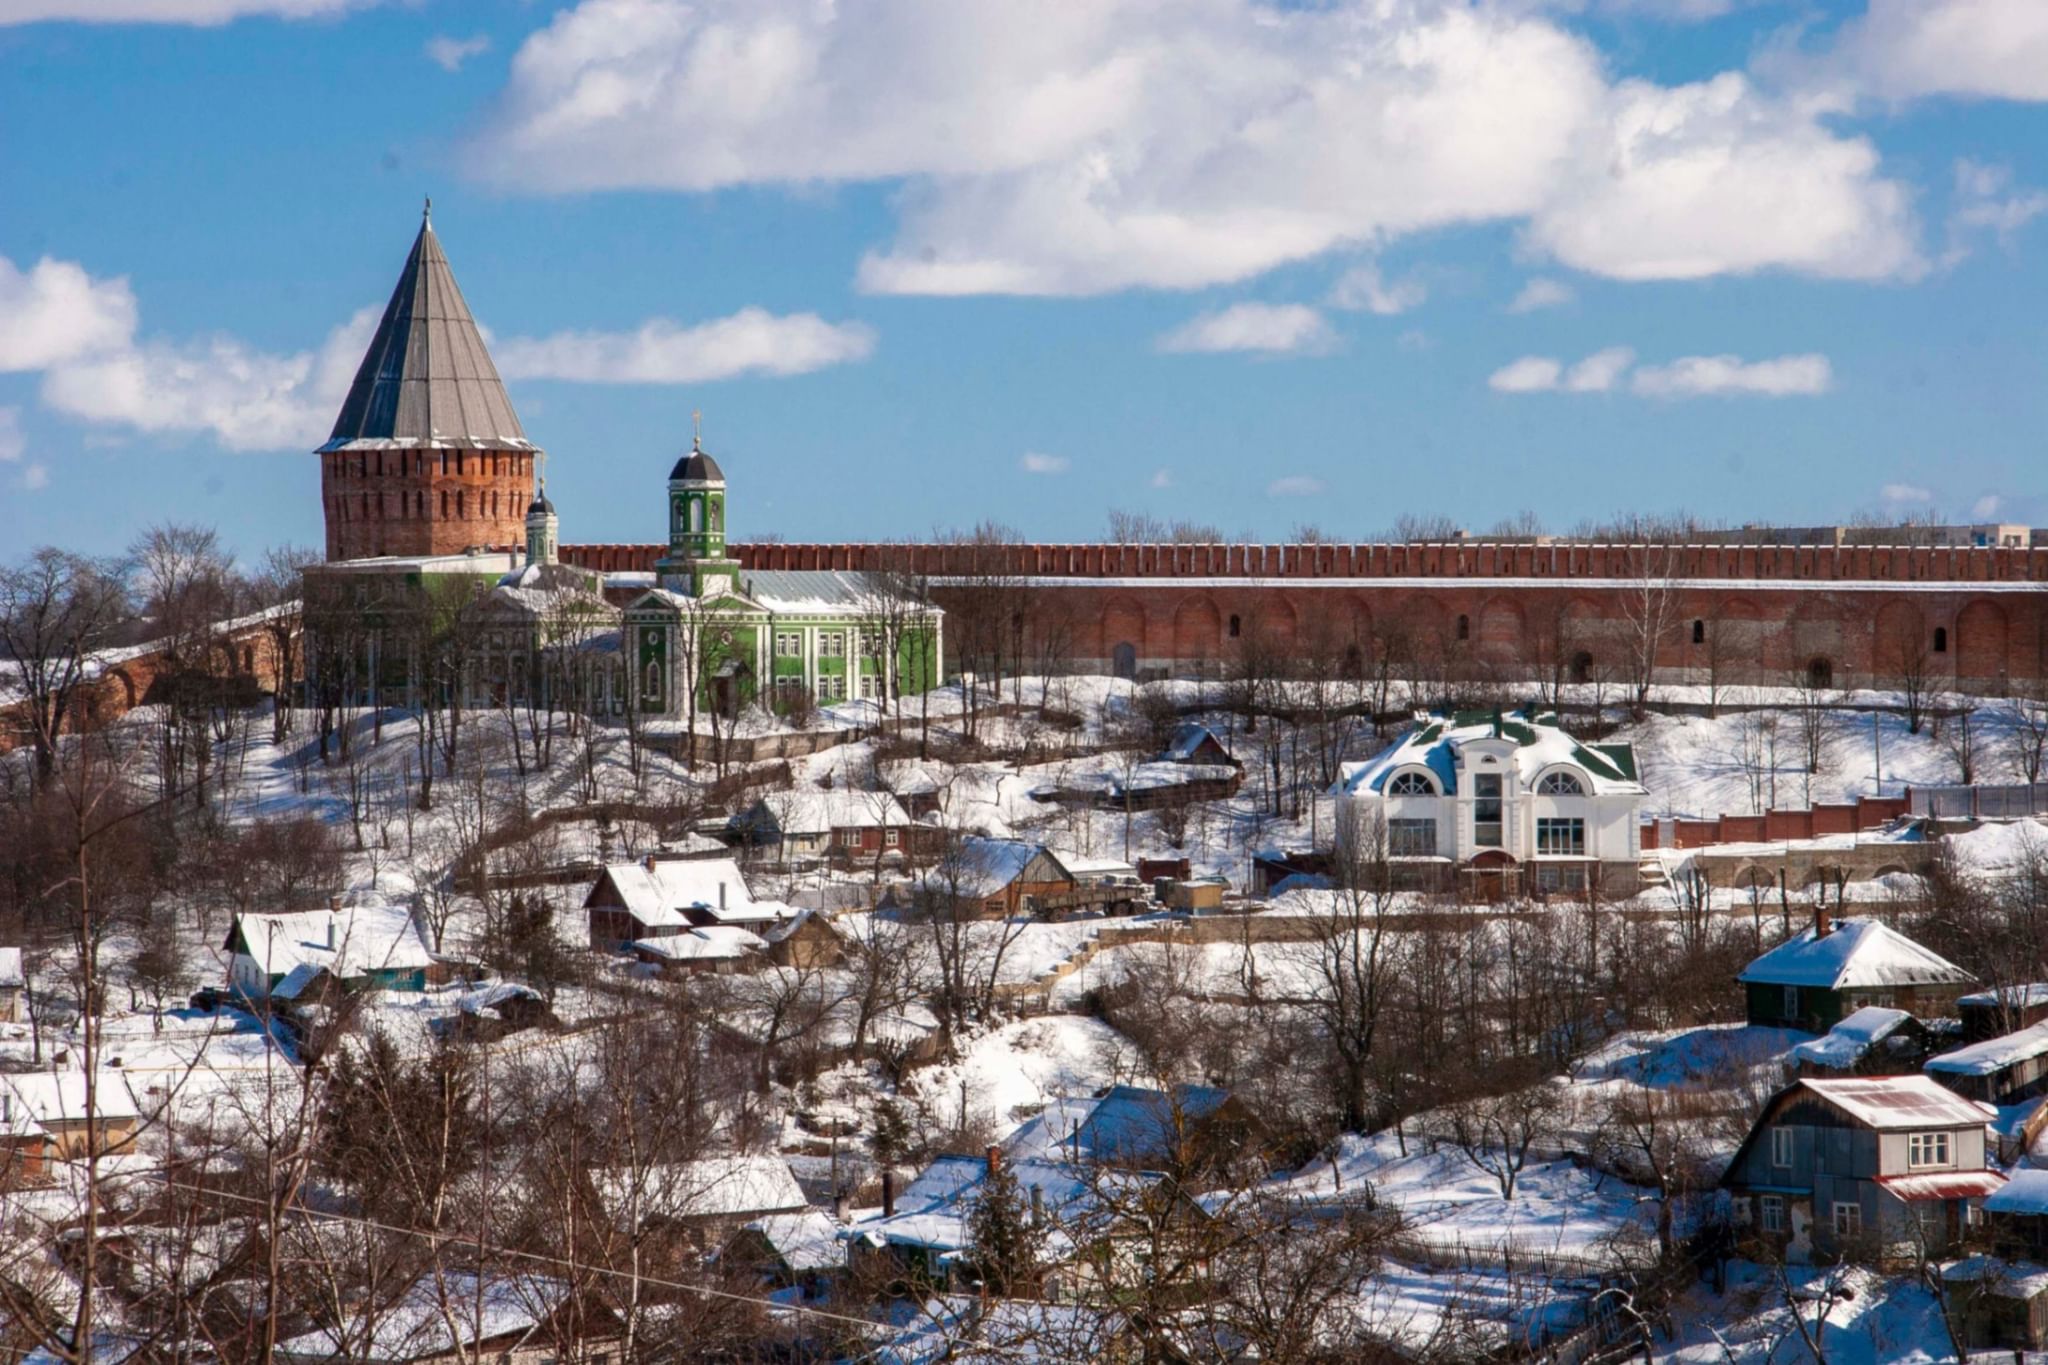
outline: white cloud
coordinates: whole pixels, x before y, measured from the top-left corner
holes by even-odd
[[[1573,366],[1563,377],[1563,387],[1567,392],[1582,393],[1605,392],[1610,390],[1635,359],[1635,352],[1627,347],[1612,347],[1594,353]]]
[[[1243,303],[1197,317],[1157,338],[1157,348],[1169,353],[1213,353],[1247,351],[1273,353],[1323,353],[1335,347],[1337,335],[1318,311],[1308,306]]]
[[[155,340],[59,364],[44,372],[42,400],[56,410],[93,422],[123,425],[140,431],[208,433],[230,450],[311,449],[329,427],[382,310],[370,306],[330,332],[319,351],[280,355],[260,351],[228,335],[183,342]]]
[[[2048,100],[2048,5],[2038,0],[1870,0],[1866,15],[1845,26],[1832,60],[1855,86],[1886,97],[1901,98],[1944,94],[2032,101]]]
[[[21,479],[21,486],[28,491],[39,491],[49,487],[50,475],[46,465],[39,463],[31,463],[24,468]]]
[[[425,44],[424,51],[428,58],[446,71],[452,73],[458,71],[467,60],[488,50],[491,45],[488,35],[479,34],[462,40],[448,35],[436,35]]]
[[[1496,371],[1489,378],[1489,386],[1498,392],[1517,393],[1552,391],[1558,387],[1563,371],[1561,363],[1553,358],[1534,356],[1527,356],[1516,360]]]
[[[1412,278],[1389,282],[1384,280],[1376,263],[1367,262],[1351,267],[1334,284],[1329,301],[1333,307],[1367,311],[1380,316],[1397,315],[1418,306],[1426,300],[1428,290],[1420,281]]]
[[[1745,394],[1777,397],[1819,395],[1831,388],[1832,376],[1830,361],[1822,354],[1801,354],[1748,363],[1733,355],[1683,357],[1663,366],[1639,368],[1632,377],[1632,388],[1639,395],[1662,398],[1681,398]]]
[[[0,371],[34,371],[74,357],[127,345],[137,326],[137,304],[125,278],[95,279],[76,263],[45,257],[24,273],[5,257],[0,257]]]
[[[20,409],[15,406],[0,406],[0,462],[12,462],[20,460],[26,449],[26,440],[20,426]]]
[[[1768,97],[1737,74],[1674,88],[1610,79],[1598,48],[1530,4],[1472,5],[1459,0],[1345,0],[1288,8],[1247,0],[1187,0],[1163,26],[1155,0],[1044,6],[1001,0],[876,0],[854,8],[797,0],[582,0],[524,42],[476,160],[495,179],[552,193],[599,188],[713,189],[736,184],[901,183],[895,238],[863,258],[858,282],[879,293],[1089,294],[1134,287],[1191,288],[1246,279],[1283,264],[1466,223],[1524,222],[1526,243],[1586,272],[1629,279],[1684,278],[1778,268],[1846,278],[1904,275],[1918,266],[1904,188],[1882,177],[1870,142],[1835,135],[1808,104]]]
[[[1172,487],[1174,482],[1173,477],[1169,469],[1162,467],[1154,471],[1149,481],[1149,486],[1154,489],[1164,489]]]
[[[1983,496],[1972,505],[1971,513],[1973,520],[1988,521],[1996,517],[2000,509],[2002,499],[1996,494]]]
[[[1024,472],[1035,475],[1057,475],[1066,473],[1071,463],[1068,457],[1036,452],[1027,452],[1019,459],[1019,466]]]
[[[1318,496],[1326,492],[1326,485],[1321,479],[1310,476],[1294,475],[1275,479],[1267,485],[1266,492],[1268,497],[1303,497]]]
[[[715,381],[745,374],[793,375],[866,358],[877,344],[873,330],[859,323],[832,324],[810,313],[777,316],[754,306],[729,316],[686,326],[658,317],[629,332],[566,331],[539,338],[512,338],[492,344],[500,373],[508,378],[551,379],[593,383],[639,383],[668,384]]]
[[[1931,490],[1920,486],[1902,483],[1887,483],[1880,489],[1880,497],[1886,503],[1894,506],[1923,505],[1932,504],[1934,495]]]
[[[1507,309],[1512,313],[1526,313],[1569,303],[1576,299],[1575,291],[1566,283],[1546,277],[1536,277],[1528,280]]]
[[[264,16],[298,19],[336,15],[352,8],[361,8],[378,0],[0,0],[0,25],[62,20],[85,23],[156,23],[205,26],[225,24],[241,17]]]
[[[1955,265],[1968,255],[1972,241],[1986,234],[1994,236],[2002,246],[2010,247],[2015,233],[2048,210],[2048,192],[2014,187],[2011,168],[1963,158],[1954,167],[1955,193],[1948,224],[1949,248],[1943,259],[1945,264]]]

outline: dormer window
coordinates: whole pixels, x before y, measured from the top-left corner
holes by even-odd
[[[1438,793],[1428,777],[1421,773],[1411,771],[1398,774],[1390,781],[1387,790],[1389,796],[1432,796]]]
[[[1908,1145],[1909,1168],[1913,1169],[1944,1168],[1953,1166],[1951,1134],[1945,1131],[1911,1133]]]
[[[1547,774],[1540,779],[1537,789],[1538,794],[1550,796],[1584,796],[1586,792],[1584,784],[1577,775],[1566,771],[1555,771]]]

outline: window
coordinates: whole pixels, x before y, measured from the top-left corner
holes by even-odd
[[[1584,785],[1575,774],[1563,771],[1548,773],[1539,781],[1537,792],[1544,795],[1559,796],[1567,795],[1582,796],[1586,794]]]
[[[1239,638],[1241,629],[1240,616],[1233,614],[1228,618],[1228,634],[1230,638]]]
[[[1423,774],[1411,771],[1398,774],[1390,781],[1387,791],[1390,796],[1436,795],[1435,789],[1429,778]]]
[[[822,656],[833,657],[842,657],[845,653],[846,633],[842,630],[821,632],[820,637],[819,651]]]
[[[1483,847],[1503,847],[1503,818],[1502,777],[1498,774],[1481,774],[1476,776],[1474,790],[1474,844]]]
[[[1938,627],[1934,629],[1933,646],[1933,652],[1939,654],[1948,652],[1948,633],[1946,627]]]
[[[1585,853],[1585,821],[1581,818],[1561,818],[1543,817],[1536,820],[1537,853],[1541,855],[1582,857]]]
[[[1436,823],[1433,819],[1393,819],[1388,821],[1388,852],[1390,856],[1405,857],[1431,857],[1437,854]]]
[[[820,700],[830,702],[846,700],[846,677],[842,674],[822,675],[819,679],[818,694]]]
[[[1845,1239],[1859,1236],[1863,1230],[1861,1205],[1853,1202],[1835,1202],[1832,1207],[1832,1221],[1833,1229],[1837,1237]]]
[[[1535,882],[1538,889],[1546,893],[1583,891],[1587,884],[1587,869],[1585,864],[1566,862],[1540,862],[1535,865]]]
[[[1777,1195],[1764,1195],[1759,1198],[1758,1217],[1760,1230],[1769,1233],[1782,1233],[1785,1229],[1785,1206],[1784,1197]]]
[[[1692,624],[1692,643],[1697,645],[1706,643],[1706,629],[1703,619],[1696,619]]]
[[[1801,1017],[1801,1001],[1800,988],[1794,985],[1785,985],[1782,989],[1782,1017],[1788,1019],[1797,1019]]]
[[[802,652],[801,634],[797,632],[778,632],[775,637],[774,649],[777,656],[786,657],[799,657]]]
[[[1951,1153],[1951,1134],[1944,1132],[1913,1133],[1909,1137],[1908,1151],[1910,1168],[1947,1167],[1953,1164]]]
[[[1771,1130],[1771,1164],[1776,1168],[1790,1169],[1794,1164],[1794,1131],[1789,1127],[1776,1127]]]
[[[885,828],[883,842],[886,847],[897,847],[900,843],[901,831],[894,826]]]
[[[1470,621],[1467,615],[1462,614],[1457,617],[1456,626],[1456,638],[1461,641],[1468,640],[1470,636]]]
[[[883,641],[881,632],[873,630],[861,630],[859,637],[859,646],[861,654],[866,657],[880,657],[883,652]]]

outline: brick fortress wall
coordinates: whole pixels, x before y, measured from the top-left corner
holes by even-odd
[[[375,449],[323,453],[320,457],[328,561],[391,555],[436,555],[458,553],[473,546],[524,545],[524,515],[534,488],[534,453],[527,451],[457,449]]]
[[[2042,676],[2048,656],[2048,548],[1548,545],[1463,542],[1335,545],[790,544],[733,545],[730,554],[751,569],[838,569],[909,573],[931,581],[934,598],[956,616],[977,609],[991,586],[1031,588],[1032,612],[1061,621],[1070,636],[1069,662],[1087,670],[1217,674],[1249,639],[1265,640],[1304,663],[1343,659],[1349,649],[1430,657],[1441,665],[1527,677],[1554,668],[1584,676],[1613,676],[1647,613],[1646,596],[1662,597],[1658,668],[1665,678],[1783,684],[1819,665],[1836,687],[1892,682],[1910,670],[1931,686],[1965,685],[1990,692]],[[564,561],[605,572],[647,572],[663,549],[653,545],[563,546]],[[950,646],[964,634],[958,619],[946,631]]]

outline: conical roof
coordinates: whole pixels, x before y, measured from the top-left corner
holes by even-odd
[[[367,445],[379,447],[434,446],[523,450],[531,448],[429,221],[425,218],[323,452]]]

